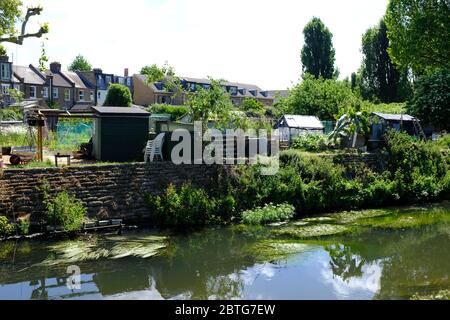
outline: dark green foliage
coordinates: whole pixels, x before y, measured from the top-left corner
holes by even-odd
[[[315,17],[306,25],[303,32],[305,40],[305,43],[301,53],[301,59],[303,66],[303,72],[311,74],[317,78],[321,77],[327,79],[331,79],[335,74],[335,69],[334,65],[335,61],[335,51],[332,42],[332,34],[319,18]]]
[[[234,199],[230,196],[224,196],[220,199],[215,199],[209,195],[202,189],[195,188],[190,184],[184,184],[179,191],[173,185],[169,185],[163,194],[159,196],[147,195],[147,202],[154,222],[166,226],[200,226],[222,222],[226,222],[230,218],[231,214],[234,210],[235,204]]]
[[[363,60],[361,70],[360,88],[362,97],[369,100],[380,101],[384,103],[397,102],[405,101],[410,95],[412,90],[411,85],[408,79],[408,71],[400,71],[395,67],[388,54],[389,42],[387,35],[387,29],[384,20],[380,20],[380,24],[367,30],[362,39],[362,46]]]
[[[449,168],[445,158],[439,147],[435,144],[431,142],[418,141],[404,133],[389,132],[386,137],[387,143],[387,151],[389,156],[388,169],[395,184],[397,196],[404,201],[428,201],[438,198],[445,187],[441,183],[448,172]]]
[[[74,72],[78,71],[85,72],[91,71],[92,67],[90,63],[88,62],[86,58],[81,55],[77,55],[72,63],[69,67],[69,70]]]
[[[251,98],[245,98],[242,104],[241,109],[247,113],[247,115],[257,117],[263,116],[265,113],[265,106],[260,102],[255,99]]]
[[[105,101],[104,106],[115,107],[130,107],[132,104],[132,96],[129,88],[123,85],[119,84],[110,84],[107,95]]]
[[[381,173],[375,171],[364,164],[356,165],[352,164],[344,165],[335,163],[330,159],[292,149],[280,153],[280,169],[276,175],[262,175],[260,165],[237,167],[234,175],[222,177],[215,188],[206,190],[194,188],[190,185],[185,185],[178,191],[171,185],[162,196],[149,196],[148,200],[155,223],[172,226],[195,226],[221,222],[226,222],[241,218],[239,212],[246,211],[244,220],[257,220],[248,217],[255,215],[263,221],[265,215],[275,217],[273,206],[265,210],[260,208],[268,204],[275,206],[285,204],[294,205],[297,215],[301,216],[346,209],[356,209],[446,199],[450,197],[450,176],[449,165],[438,144],[431,142],[420,142],[402,133],[390,132],[387,137],[387,146],[386,150],[387,170]]]
[[[450,4],[448,0],[390,0],[387,10],[385,19],[388,30],[388,35],[390,42],[389,54],[395,63],[405,68],[412,67],[414,73],[419,74],[432,71],[446,66],[449,62],[450,52]]]
[[[450,69],[444,69],[428,76],[423,76],[418,82],[415,89],[414,97],[411,102],[407,105],[408,112],[420,119],[425,124],[435,126],[437,129],[450,131]]]
[[[153,114],[170,114],[173,121],[174,120],[175,121],[189,112],[189,108],[185,106],[176,106],[164,104],[154,104],[154,105],[149,106],[148,111]]]
[[[306,115],[313,115],[318,117],[322,120],[336,120],[340,114],[343,114],[349,107],[358,103],[358,99],[354,94],[350,86],[347,82],[321,78],[317,79],[310,75],[306,74],[300,84],[296,85],[290,92],[289,96],[285,101],[286,112],[291,114]]]

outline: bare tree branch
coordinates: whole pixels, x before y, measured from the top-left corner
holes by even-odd
[[[26,27],[28,23],[30,18],[37,15],[40,15],[42,11],[42,7],[34,7],[32,8],[27,8],[27,12],[21,27],[21,34],[18,36],[13,36],[2,38],[0,38],[0,43],[4,42],[8,42],[17,44],[22,45],[24,40],[24,39],[34,37],[39,38],[43,36],[44,34],[48,33],[48,27],[47,25],[41,26],[41,27],[38,32],[34,33],[26,33]]]

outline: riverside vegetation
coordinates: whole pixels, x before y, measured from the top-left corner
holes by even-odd
[[[287,150],[280,154],[280,170],[276,176],[262,176],[257,166],[245,166],[237,167],[234,177],[222,177],[216,187],[208,190],[198,189],[187,183],[179,191],[171,184],[162,196],[147,195],[152,222],[168,226],[192,226],[223,223],[243,220],[247,223],[267,223],[280,221],[280,217],[291,218],[282,214],[284,207],[279,205],[292,205],[298,217],[333,211],[430,202],[450,198],[450,164],[449,149],[442,146],[441,142],[420,141],[403,133],[389,132],[386,136],[386,147],[383,151],[386,170],[379,173],[364,165],[354,166],[335,164],[330,160],[311,154],[304,153],[297,150]],[[265,205],[270,205],[262,210]]]

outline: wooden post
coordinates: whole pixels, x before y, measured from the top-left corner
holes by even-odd
[[[37,151],[37,155],[38,161],[43,161],[43,127],[40,123],[44,120],[44,116],[40,113],[38,115],[38,126]]]

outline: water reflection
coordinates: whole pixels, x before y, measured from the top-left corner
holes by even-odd
[[[244,232],[231,228],[207,230],[187,235],[172,237],[163,254],[147,259],[132,257],[117,259],[104,258],[78,262],[82,272],[82,290],[69,290],[66,286],[68,264],[39,266],[38,263],[46,260],[54,254],[41,243],[10,243],[0,244],[0,299],[373,299],[408,298],[415,293],[426,293],[449,288],[450,253],[448,249],[450,233],[447,224],[416,229],[389,231],[368,230],[362,233],[337,237],[319,242],[303,242],[306,249],[282,258],[268,260],[249,248],[266,237],[250,232]]]

